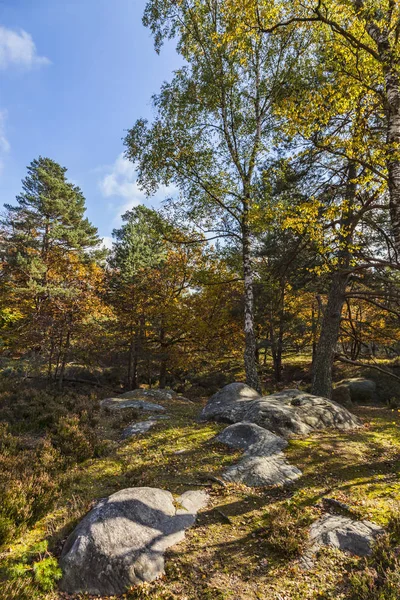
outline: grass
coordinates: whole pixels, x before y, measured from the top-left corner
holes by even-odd
[[[298,559],[304,547],[309,524],[322,514],[321,500],[325,495],[348,504],[357,518],[367,518],[385,526],[400,508],[400,411],[385,408],[362,407],[353,409],[364,421],[363,427],[352,432],[325,431],[303,439],[292,440],[286,453],[290,461],[303,470],[303,476],[289,489],[252,489],[230,483],[225,489],[214,482],[209,482],[210,504],[200,515],[196,526],[189,530],[185,540],[167,553],[166,576],[154,583],[139,587],[126,594],[128,599],[179,600],[258,600],[318,600],[363,598],[354,594],[358,573],[366,571],[361,560],[333,550],[321,550],[311,571],[303,572]],[[62,493],[49,513],[2,552],[1,560],[5,569],[21,562],[27,555],[37,559],[34,548],[47,539],[49,552],[57,556],[67,535],[96,500],[125,487],[150,486],[165,488],[177,495],[198,485],[203,489],[209,475],[220,475],[222,470],[236,460],[240,454],[212,442],[213,437],[224,426],[196,422],[200,405],[183,401],[165,403],[170,420],[160,420],[150,432],[122,443],[118,441],[118,431],[110,416],[103,417],[98,426],[102,437],[109,440],[109,454],[72,466],[60,476]],[[23,577],[12,585],[4,583],[0,593],[1,600],[40,598],[54,600],[64,597],[56,592],[39,592],[30,574],[24,588]],[[393,599],[388,595],[381,600]]]

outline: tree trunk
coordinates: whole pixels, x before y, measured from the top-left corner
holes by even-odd
[[[261,392],[261,388],[258,375],[256,359],[256,340],[254,328],[254,301],[253,278],[253,272],[251,263],[250,240],[248,225],[244,222],[242,227],[243,245],[243,256],[244,288],[244,326],[245,342],[244,361],[246,376],[246,383],[257,391]]]
[[[51,339],[51,343],[49,353],[48,365],[48,369],[47,376],[49,380],[51,380],[52,366],[53,356],[55,345],[54,339],[52,337]]]
[[[400,136],[400,82],[397,40],[391,42],[390,35],[391,8],[386,13],[387,21],[386,26],[378,26],[377,21],[369,21],[367,16],[366,30],[376,44],[384,78],[386,96],[384,104],[387,122],[387,133],[386,137],[387,147],[386,161],[388,173],[388,181],[391,227],[398,260],[400,253],[400,160],[399,156]],[[358,10],[365,11],[364,0],[355,0]]]
[[[128,365],[128,387],[132,390],[137,389],[137,368],[138,360],[137,361],[138,348],[137,335],[132,325],[131,330],[131,337],[129,350]]]
[[[398,72],[393,68],[387,70],[385,78],[386,82],[387,104],[387,142],[389,147],[387,165],[389,179],[388,183],[390,199],[390,209],[391,225],[398,260],[400,256],[400,161],[399,157],[400,139],[400,85]]]
[[[357,170],[354,162],[349,162],[345,196],[346,202],[340,224],[338,261],[337,270],[333,273],[328,298],[328,302],[323,317],[320,335],[318,342],[313,366],[312,389],[312,394],[330,398],[332,389],[332,367],[339,335],[342,311],[344,305],[346,288],[349,278],[349,268],[351,256],[350,246],[352,241],[352,230],[353,210],[356,187],[354,181],[357,175]]]
[[[67,358],[70,345],[71,335],[71,331],[72,330],[68,329],[63,355],[60,372],[58,379],[58,389],[61,391],[63,387],[63,383],[64,377]]]
[[[349,276],[340,272],[336,272],[333,276],[329,293],[327,306],[323,317],[320,335],[316,350],[313,368],[312,394],[325,397],[330,398],[332,386],[332,369],[335,352],[339,334],[342,310],[345,300],[345,292]]]
[[[161,389],[165,389],[166,385],[167,365],[167,361],[166,357],[162,357],[160,363],[159,385],[160,390]]]

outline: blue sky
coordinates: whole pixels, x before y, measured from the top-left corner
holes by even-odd
[[[99,229],[100,236],[110,237],[112,228],[118,226],[120,214],[134,204],[142,201],[155,206],[163,197],[162,190],[156,198],[147,202],[135,183],[134,167],[122,157],[123,148],[122,139],[126,130],[140,117],[152,118],[151,96],[158,91],[162,82],[170,78],[173,70],[181,64],[172,44],[166,45],[159,56],[155,53],[149,31],[142,26],[141,18],[147,0],[0,0],[0,203],[13,202],[20,189],[27,165],[39,155],[48,156],[68,168],[68,177],[81,187],[87,200],[88,217]]]

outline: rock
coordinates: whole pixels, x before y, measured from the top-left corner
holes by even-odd
[[[353,378],[341,381],[336,384],[335,389],[345,387],[348,389],[350,396],[352,402],[360,404],[375,402],[377,399],[377,387],[375,382],[371,380],[363,378]]]
[[[253,423],[241,422],[229,426],[222,431],[214,440],[234,448],[242,449],[254,456],[271,456],[279,452],[287,446],[288,442],[282,438],[263,428]]]
[[[262,487],[276,485],[286,486],[301,477],[302,473],[298,468],[289,463],[281,452],[273,456],[257,456],[245,455],[239,463],[228,468],[223,474],[223,478],[231,482],[243,483],[250,487]]]
[[[164,573],[164,553],[166,549],[182,540],[186,529],[194,523],[198,510],[206,506],[208,497],[204,491],[188,491],[174,502],[172,494],[164,490],[152,488],[129,488],[118,492],[103,500],[87,514],[68,538],[62,552],[60,563],[63,574],[60,586],[63,591],[73,594],[83,593],[102,595],[119,595],[124,593],[130,586],[152,581]]]
[[[374,541],[376,537],[384,532],[382,528],[372,522],[366,521],[356,521],[344,516],[327,514],[313,524],[310,529],[310,535],[311,551],[314,552],[323,545],[331,546],[358,556],[366,556],[371,554]]]
[[[345,385],[339,385],[332,389],[332,400],[345,407],[349,408],[353,405],[350,392],[349,387]]]
[[[185,399],[180,396],[174,391],[170,389],[139,389],[128,391],[121,395],[122,398],[131,399],[143,399],[145,400],[150,399],[158,401],[167,401],[175,399]]]
[[[144,433],[148,431],[156,424],[156,420],[149,420],[141,422],[134,423],[125,428],[121,434],[121,439],[127,439],[136,435]]]
[[[261,397],[256,391],[245,384],[235,382],[224,387],[210,398],[207,404],[204,408],[200,416],[201,420],[212,420],[231,423],[242,421],[249,404],[255,399]]]
[[[101,401],[99,405],[103,408],[106,408],[110,410],[120,410],[128,408],[133,408],[144,411],[149,412],[164,412],[166,409],[161,405],[146,401],[143,400],[125,399],[121,397],[115,398],[108,398]]]
[[[281,450],[287,446],[287,441],[277,436],[271,432],[253,423],[242,422],[228,426],[214,440],[232,447],[245,450],[243,457],[237,464],[230,467],[223,473],[223,478],[231,482],[243,483],[251,487],[259,487],[275,485],[288,485],[300,477],[302,473],[298,468],[289,464]]]
[[[253,396],[250,395],[249,387],[242,391],[248,395],[235,394],[231,386],[244,384],[231,384],[210,398],[201,415],[201,419],[235,423],[241,421],[254,423],[285,438],[289,438],[296,434],[307,435],[313,431],[331,427],[346,430],[359,426],[362,422],[344,407],[328,399],[311,395],[297,390],[285,390],[262,398],[252,389]]]

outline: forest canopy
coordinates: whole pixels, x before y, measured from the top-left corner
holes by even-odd
[[[334,361],[362,362],[391,374],[390,364],[399,354],[399,314],[398,269],[400,206],[399,14],[397,4],[358,1],[344,6],[338,2],[237,2],[233,0],[149,0],[142,20],[153,34],[156,51],[161,52],[164,41],[172,39],[184,62],[153,98],[154,118],[150,121],[139,117],[125,135],[125,154],[137,170],[138,184],[150,196],[171,183],[178,192],[158,209],[137,206],[123,215],[123,225],[114,231],[112,251],[103,250],[95,227],[85,218],[85,199],[81,190],[67,179],[66,169],[48,158],[33,159],[16,202],[6,204],[1,224],[1,319],[3,354],[9,362],[17,359],[28,374],[56,380],[61,389],[67,374],[106,371],[118,386],[195,384],[199,372],[234,372],[259,391],[270,381],[281,382],[286,356],[305,355],[312,366],[312,391],[330,397]]]

